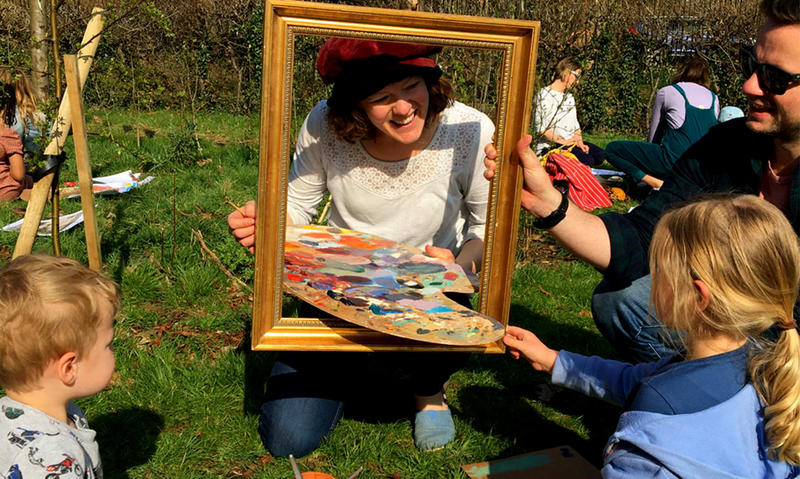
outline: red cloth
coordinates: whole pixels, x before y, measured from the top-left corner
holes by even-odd
[[[550,152],[547,156],[545,168],[553,182],[564,181],[568,183],[568,194],[570,199],[581,208],[585,210],[613,206],[606,192],[593,175],[590,167],[576,160],[555,152]]]
[[[375,41],[345,38],[332,38],[327,40],[321,49],[317,61],[317,69],[325,83],[332,83],[342,71],[347,62],[381,56],[397,57],[397,63],[407,65],[432,68],[436,67],[436,61],[428,56],[439,52],[443,49],[438,46]]]

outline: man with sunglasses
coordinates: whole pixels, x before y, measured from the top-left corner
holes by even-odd
[[[549,230],[565,247],[604,273],[604,279],[595,290],[592,299],[593,316],[600,331],[626,359],[634,361],[652,361],[673,352],[664,344],[662,324],[648,312],[650,281],[648,266],[648,249],[655,224],[666,209],[698,195],[719,192],[747,193],[761,196],[784,211],[796,230],[800,231],[800,139],[800,0],[762,0],[761,10],[767,18],[758,34],[756,47],[742,51],[743,91],[748,98],[749,112],[746,118],[729,121],[714,127],[677,161],[670,179],[639,206],[627,214],[592,215],[570,204],[568,198],[553,187],[529,145],[532,138],[528,135],[519,141],[516,152],[523,167],[524,185],[521,195],[522,206],[537,217],[536,226]],[[496,152],[488,146],[485,177],[490,178],[494,176]],[[795,315],[799,317],[800,309],[796,304]]]

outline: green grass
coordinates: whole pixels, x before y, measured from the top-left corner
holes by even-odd
[[[249,352],[251,297],[232,282],[201,248],[196,231],[232,273],[247,283],[253,279],[252,259],[228,234],[225,218],[231,209],[225,199],[240,204],[256,195],[258,118],[212,113],[199,114],[195,131],[191,115],[171,112],[90,111],[87,116],[93,173],[96,177],[130,169],[156,176],[153,182],[123,195],[96,198],[105,272],[122,286],[123,305],[116,328],[117,372],[111,386],[96,396],[79,401],[98,435],[107,478],[231,477],[286,478],[291,475],[288,460],[272,458],[262,447],[257,432],[257,413],[266,375],[276,354]],[[614,427],[620,409],[554,386],[527,364],[502,355],[473,355],[465,368],[454,375],[446,391],[456,420],[457,438],[439,452],[421,453],[413,446],[409,406],[395,388],[365,387],[364,399],[345,411],[344,420],[317,452],[299,460],[301,469],[323,471],[345,479],[359,466],[364,466],[363,478],[464,478],[460,465],[569,444],[590,461],[599,465],[604,443]],[[534,330],[550,345],[587,354],[614,355],[591,320],[589,298],[600,274],[556,247],[550,238],[530,230],[530,217],[523,215],[509,322]],[[83,227],[62,234],[63,253],[87,264]],[[16,240],[16,233],[0,233],[0,260],[8,261]],[[25,205],[17,200],[0,206],[0,220],[4,224],[20,218],[14,210]],[[74,162],[69,160],[60,180],[76,180]],[[62,200],[61,207],[66,213],[81,209],[79,200]],[[52,252],[49,238],[36,239],[34,251]],[[374,403],[374,415],[364,405]]]

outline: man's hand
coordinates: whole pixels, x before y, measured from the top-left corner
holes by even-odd
[[[530,147],[532,140],[531,135],[525,135],[518,142],[515,150],[512,154],[518,158],[523,170],[523,189],[521,193],[521,203],[523,208],[538,217],[545,217],[557,209],[561,201],[562,196],[560,192],[553,187],[547,173],[541,165],[539,159]],[[491,143],[485,149],[486,156],[484,160],[485,168],[484,177],[490,179],[495,176],[497,165],[496,161],[497,151]]]
[[[256,202],[251,200],[246,203],[243,207],[230,213],[227,218],[230,233],[235,237],[240,244],[248,249],[250,253],[254,253],[255,245],[255,232]]]
[[[534,369],[552,374],[553,367],[559,352],[549,348],[533,333],[525,329],[513,326],[509,326],[503,339],[504,344],[509,348],[510,355],[515,359],[524,358],[532,365]]]

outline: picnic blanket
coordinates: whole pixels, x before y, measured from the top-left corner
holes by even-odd
[[[558,149],[548,151],[542,158],[544,167],[554,184],[566,184],[568,189],[568,196],[576,205],[585,210],[592,210],[596,208],[609,207],[612,203],[607,193],[594,176],[590,167],[582,163],[569,151]]]

